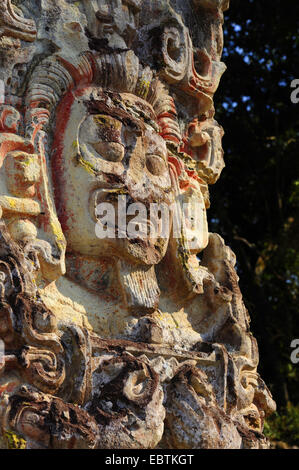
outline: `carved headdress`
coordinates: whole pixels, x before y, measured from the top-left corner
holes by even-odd
[[[270,394],[257,372],[258,356],[257,345],[249,330],[249,318],[239,289],[234,255],[218,234],[208,234],[206,210],[209,206],[209,186],[217,181],[224,166],[221,142],[223,130],[214,119],[213,97],[225,68],[221,61],[223,12],[228,8],[229,0],[56,0],[26,1],[0,0],[0,78],[5,86],[5,97],[0,96],[0,205],[2,218],[0,224],[0,337],[6,348],[4,363],[0,362],[0,442],[6,431],[16,440],[15,431],[27,439],[29,446],[95,448],[196,448],[267,447],[262,431],[264,415],[276,408]],[[128,144],[130,163],[120,163],[124,183],[133,166],[145,157],[135,174],[141,179],[145,173],[149,187],[153,177],[147,167],[147,149],[155,138],[163,151],[163,160],[169,191],[173,190],[180,210],[186,202],[191,212],[191,222],[193,203],[200,215],[200,230],[187,227],[195,242],[191,245],[183,233],[173,236],[155,265],[130,258],[125,268],[117,259],[94,259],[87,254],[81,265],[80,252],[68,253],[68,262],[78,274],[78,278],[64,277],[66,242],[56,211],[53,186],[56,156],[60,152],[70,179],[69,204],[79,200],[79,239],[88,199],[95,192],[108,189],[99,187],[101,172],[82,171],[75,154],[96,135],[95,145],[108,143],[97,138],[100,125],[90,130],[87,126],[99,119],[98,109],[112,117],[124,113],[147,125],[142,139],[136,134],[134,152]],[[95,292],[82,282],[88,279],[100,281],[102,290]],[[116,124],[120,143],[127,130],[120,120]],[[73,140],[82,121],[82,146]],[[92,157],[108,167],[111,162],[92,152]],[[131,294],[136,311],[130,311],[127,292]],[[69,135],[61,115],[69,115]],[[78,99],[68,108],[68,96]],[[76,192],[78,179],[86,185]],[[83,191],[86,205],[80,205]],[[78,103],[83,95],[89,102]],[[59,146],[66,134],[65,147]],[[96,222],[87,214],[93,228]]]

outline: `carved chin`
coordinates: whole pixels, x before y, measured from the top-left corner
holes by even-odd
[[[137,260],[142,262],[148,265],[156,265],[162,260],[165,255],[168,243],[167,239],[160,238],[156,240],[150,239],[144,239],[146,240],[136,238],[135,240],[130,239],[126,240],[125,244],[127,253],[132,257]]]

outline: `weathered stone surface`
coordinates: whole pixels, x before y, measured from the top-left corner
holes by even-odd
[[[214,118],[213,97],[226,66],[221,61],[223,12],[229,7],[229,0],[79,0],[0,0],[0,75],[5,91],[0,104],[0,339],[5,343],[5,360],[0,362],[0,445],[33,448],[175,448],[265,448],[269,446],[263,434],[264,417],[276,408],[270,393],[258,373],[258,347],[249,327],[250,320],[239,289],[234,254],[219,235],[208,232],[209,185],[217,181],[224,166],[222,143],[223,130]],[[109,203],[117,214],[115,237],[99,237],[99,205]],[[142,225],[146,227],[146,236],[130,236],[137,206],[142,213]],[[169,224],[165,228],[157,210],[154,221],[148,217],[153,204],[169,209]]]

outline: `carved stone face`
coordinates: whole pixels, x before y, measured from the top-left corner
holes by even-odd
[[[168,170],[166,144],[158,132],[153,109],[146,101],[129,94],[109,93],[90,88],[71,103],[69,96],[61,106],[61,111],[58,116],[58,123],[67,120],[65,131],[54,144],[54,154],[52,163],[57,211],[68,243],[68,250],[92,257],[103,256],[112,256],[127,258],[147,264],[157,264],[162,258],[167,250],[168,239],[164,237],[130,238],[120,230],[121,218],[126,227],[133,215],[125,217],[126,210],[133,203],[141,203],[146,207],[144,225],[150,227],[149,212],[151,203],[172,203],[172,193],[171,182]],[[97,221],[96,208],[103,203],[111,203],[115,210],[116,238],[102,239],[98,238],[95,231]],[[120,197],[126,200],[126,206],[119,206]]]
[[[137,21],[137,17],[140,10],[140,0],[85,0],[84,3],[85,9],[89,22],[89,32],[93,42],[93,46],[97,47],[97,40],[94,38],[100,38],[106,40],[110,47],[130,47],[136,33]],[[103,47],[103,41],[100,46]]]

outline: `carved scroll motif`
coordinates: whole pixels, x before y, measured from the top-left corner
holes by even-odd
[[[0,339],[5,343],[5,356],[0,371],[0,447],[9,447],[8,435],[16,436],[28,448],[263,448],[269,446],[263,434],[264,417],[275,409],[275,403],[258,373],[258,348],[249,328],[249,316],[242,299],[235,267],[236,258],[219,235],[209,233],[207,213],[210,204],[209,185],[217,182],[224,167],[222,144],[223,129],[215,120],[213,97],[226,66],[221,61],[223,12],[228,8],[229,0],[162,0],[70,1],[44,2],[24,1],[18,7],[8,0],[0,1],[1,76],[6,86],[0,107]],[[127,227],[134,223],[132,207],[143,208],[142,224],[151,228],[150,208],[156,204],[170,209],[169,226],[163,238],[160,232],[131,235]],[[97,209],[102,203],[111,205],[116,216],[114,237],[98,237],[96,229],[101,218]],[[157,210],[155,223],[163,225]],[[23,19],[21,8],[25,17],[34,14],[34,20]]]

